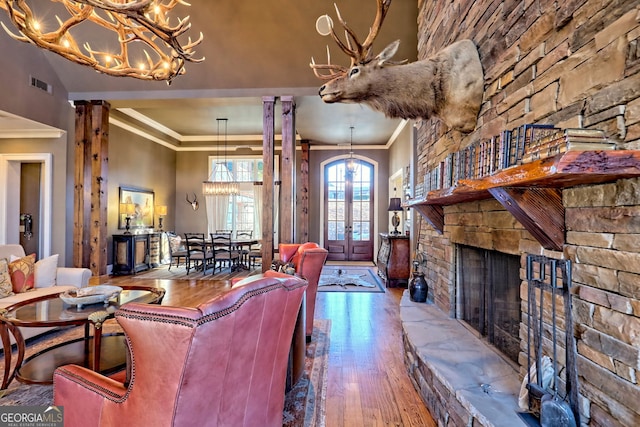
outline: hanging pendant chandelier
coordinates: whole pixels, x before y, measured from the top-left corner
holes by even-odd
[[[224,196],[239,194],[239,183],[234,180],[229,168],[226,160],[227,140],[227,118],[217,118],[218,133],[217,160],[207,181],[203,181],[202,188],[203,195],[216,196]],[[219,153],[220,149],[219,145],[220,127],[220,122],[224,122],[224,133],[224,161],[220,161]]]
[[[354,128],[352,125],[350,128],[351,133],[350,144],[350,156],[347,162],[346,163],[346,173],[351,176],[356,172],[357,168],[357,162],[355,158],[353,156],[353,150],[352,146],[353,140],[353,132]]]

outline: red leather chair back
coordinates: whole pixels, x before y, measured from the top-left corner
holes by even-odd
[[[280,244],[279,249],[280,259],[285,262],[292,262],[296,268],[296,274],[304,278],[309,282],[306,295],[306,334],[307,338],[311,337],[313,330],[313,322],[315,310],[315,305],[319,278],[328,255],[328,251],[312,241],[301,244]]]
[[[261,426],[281,426],[287,365],[295,321],[307,283],[295,277],[277,278],[257,275],[235,285],[230,291],[195,308],[184,308],[130,303],[124,306],[115,315],[125,332],[131,353],[131,377],[128,387],[79,366],[69,365],[56,370],[54,378],[54,403],[65,407],[65,426]]]

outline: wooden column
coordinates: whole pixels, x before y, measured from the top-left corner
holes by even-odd
[[[107,271],[107,209],[108,201],[107,186],[108,164],[108,136],[109,128],[108,124],[110,105],[104,101],[79,101],[74,104],[76,109],[75,134],[74,203],[74,212],[73,261],[74,267],[82,267],[89,268],[95,276],[105,275]]]
[[[310,145],[308,141],[302,141],[301,146],[301,161],[299,182],[300,192],[300,198],[299,202],[300,206],[300,217],[298,221],[299,229],[298,231],[301,243],[308,242],[309,240],[309,169]]]
[[[280,176],[281,180],[279,203],[279,241],[283,243],[294,243],[296,239],[295,220],[295,178],[296,162],[295,117],[295,104],[292,96],[281,96],[282,108],[282,150]]]
[[[263,173],[262,200],[263,204],[262,217],[262,233],[261,237],[262,259],[262,272],[269,270],[273,260],[274,244],[274,214],[273,210],[274,202],[274,187],[275,183],[274,172],[274,157],[275,123],[274,119],[275,101],[275,97],[263,97]]]

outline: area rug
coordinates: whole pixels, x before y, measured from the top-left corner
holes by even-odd
[[[374,267],[356,266],[352,266],[324,265],[319,281],[318,286],[318,292],[374,292],[381,293],[385,292],[384,287]]]
[[[329,344],[331,320],[315,319],[312,340],[306,347],[305,370],[302,377],[286,395],[283,417],[283,426],[290,427],[324,427],[326,396]],[[14,380],[6,391],[0,391],[0,406],[48,406],[53,404],[53,387],[49,385],[26,385]],[[81,337],[84,332],[83,327],[74,327],[46,334],[36,338],[27,345],[26,357],[30,356],[43,348],[59,342]],[[105,334],[120,331],[119,325],[114,320],[108,320],[103,327]],[[0,376],[4,365],[4,357],[0,357]]]
[[[283,419],[283,427],[325,427],[325,421],[327,378],[331,320],[321,319],[314,319],[314,328],[311,341],[306,347],[305,370],[302,377],[286,395]]]
[[[167,265],[161,265],[147,271],[141,272],[129,277],[136,279],[149,279],[176,280],[180,279],[201,280],[229,280],[236,277],[243,277],[261,272],[261,267],[257,267],[256,269],[231,271],[229,268],[217,269],[214,275],[212,269],[210,269],[204,272],[191,268],[188,274],[185,266],[172,266],[170,271]]]

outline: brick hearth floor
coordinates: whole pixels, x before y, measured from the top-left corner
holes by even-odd
[[[409,293],[405,291],[400,304],[400,315],[402,323],[405,349],[405,363],[414,384],[436,420],[445,421],[444,425],[527,426],[517,414],[518,406],[517,402],[521,384],[518,373],[514,368],[470,331],[456,320],[449,317],[434,305],[427,303],[417,303],[410,300]]]

